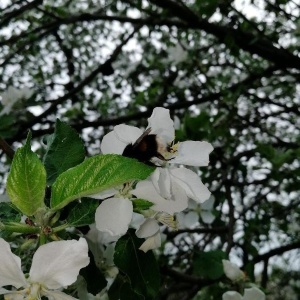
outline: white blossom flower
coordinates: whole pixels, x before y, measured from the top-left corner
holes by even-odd
[[[212,195],[210,198],[203,203],[199,204],[192,200],[189,200],[188,207],[189,210],[186,212],[182,212],[177,215],[178,221],[180,225],[179,227],[182,228],[190,228],[195,226],[199,226],[199,216],[201,217],[202,221],[206,224],[210,224],[214,221],[215,217],[212,212],[213,207],[215,200],[215,199]]]
[[[39,247],[33,256],[31,268],[29,272],[29,278],[26,278],[21,269],[21,259],[12,253],[9,245],[4,239],[0,238],[0,294],[5,294],[5,299],[10,300],[25,299],[29,300],[40,299],[44,296],[54,300],[66,300],[77,299],[58,290],[75,282],[79,273],[79,270],[89,264],[88,247],[86,240],[81,237],[79,240],[57,241],[46,244]],[[10,291],[1,287],[11,285],[17,289],[17,291]],[[19,290],[22,286],[23,290]]]
[[[141,245],[139,249],[145,252],[149,251],[147,250],[152,250],[160,247],[162,239],[159,224],[158,225],[159,222],[165,225],[174,229],[177,229],[177,220],[171,215],[164,213],[155,213],[152,217],[148,218],[146,218],[144,222],[140,225],[139,229],[136,232],[136,236],[139,238],[145,238],[145,242]]]
[[[136,236],[139,238],[145,238],[146,240],[140,247],[139,249],[145,252],[149,250],[155,249],[161,246],[161,241],[160,228],[156,220],[151,218],[149,218],[145,220],[145,221],[136,232]]]
[[[197,141],[191,141],[181,142],[174,145],[172,144],[175,137],[174,122],[170,117],[169,110],[161,107],[158,107],[153,110],[152,116],[148,120],[148,128],[151,129],[149,133],[151,135],[156,135],[158,142],[158,152],[166,159],[170,159],[168,162],[172,164],[182,164],[192,166],[207,166],[209,162],[208,154],[214,149],[210,143]],[[127,145],[136,143],[135,142],[140,138],[144,131],[136,127],[123,124],[114,127],[114,130],[105,135],[102,140],[101,146],[101,150],[103,154],[113,153],[118,154],[122,154]]]
[[[133,206],[131,200],[124,198],[110,198],[103,201],[97,209],[95,217],[96,227],[102,234],[108,233],[112,239],[117,239],[126,233],[133,218]],[[173,216],[166,213],[156,212],[150,209],[145,214],[144,218],[141,214],[142,219],[135,223],[137,237],[147,239],[140,248],[144,252],[160,247],[161,243],[161,236],[160,229],[158,222],[173,228],[177,228],[177,222]]]
[[[240,270],[240,269],[236,264],[231,262],[227,260],[222,260],[224,272],[227,278],[228,278],[232,281],[238,281],[245,278],[245,276],[244,272]]]
[[[151,163],[159,166],[147,180],[138,182],[133,191],[131,184],[121,187],[108,190],[92,197],[102,199],[112,197],[103,201],[97,209],[95,218],[98,231],[106,232],[113,236],[123,236],[127,231],[133,216],[132,196],[150,201],[153,205],[145,217],[150,217],[139,228],[136,233],[138,237],[147,239],[141,247],[144,252],[161,246],[161,237],[158,222],[164,223],[161,219],[168,218],[174,222],[166,225],[175,228],[173,214],[184,210],[187,206],[189,197],[200,204],[210,197],[210,193],[197,174],[185,167],[175,168],[175,164],[194,166],[205,166],[209,163],[208,155],[213,149],[212,145],[206,142],[190,141],[174,144],[175,133],[174,124],[167,109],[159,107],[154,109],[152,114],[148,121],[148,128],[146,132],[136,127],[122,124],[115,126],[113,130],[104,136],[101,145],[101,150],[103,154],[113,153],[136,158],[145,163]],[[131,148],[136,155],[138,146],[149,135],[154,144],[150,146],[150,151],[144,160],[143,153],[137,157],[130,153]],[[142,145],[140,151],[147,150],[148,145]]]
[[[0,117],[2,115],[9,114],[11,111],[13,107],[18,101],[22,99],[26,99],[30,98],[33,94],[33,91],[31,90],[27,87],[25,87],[21,89],[14,88],[13,86],[9,86],[8,90],[5,92],[1,94],[1,102],[4,108],[3,109],[0,113]]]
[[[178,164],[192,166],[207,166],[209,162],[209,154],[213,149],[210,143],[197,141],[189,141],[173,144],[175,136],[174,123],[170,117],[169,110],[161,107],[158,107],[153,110],[152,116],[148,119],[148,127],[149,135],[155,135],[157,146],[157,153],[149,160],[153,163],[158,164],[163,168],[159,168],[146,181],[142,181],[137,184],[136,189],[131,193],[136,196],[150,201],[154,203],[153,209],[157,211],[163,211],[171,214],[186,209],[189,197],[199,203],[203,202],[209,198],[210,192],[202,182],[197,174],[186,168],[164,168],[163,166]],[[103,154],[111,153],[122,154],[128,145],[134,145],[139,138],[143,135],[144,131],[136,127],[122,124],[114,127],[114,130],[105,135],[101,144],[101,150]]]
[[[264,300],[266,299],[265,295],[262,291],[255,287],[253,287],[251,288],[245,289],[244,296],[241,295],[237,292],[233,291],[229,291],[223,294],[222,299],[223,300]]]

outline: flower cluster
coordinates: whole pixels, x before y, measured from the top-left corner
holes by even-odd
[[[103,154],[113,153],[135,158],[144,163],[152,165],[157,167],[148,179],[138,182],[135,186],[131,183],[118,189],[115,189],[93,196],[105,200],[101,203],[96,212],[96,226],[100,231],[107,232],[115,236],[120,236],[126,233],[133,217],[133,205],[131,200],[135,198],[149,201],[154,204],[149,210],[141,212],[145,218],[136,233],[138,237],[147,239],[140,249],[145,251],[159,247],[161,243],[160,231],[158,222],[173,228],[177,227],[174,214],[181,212],[187,208],[189,199],[202,203],[210,197],[210,192],[200,179],[198,174],[183,166],[207,166],[209,162],[209,153],[214,149],[210,143],[197,141],[174,142],[175,136],[174,122],[170,117],[169,110],[161,107],[156,107],[148,121],[146,132],[136,127],[122,124],[115,126],[113,130],[104,136],[101,145],[101,150]]]

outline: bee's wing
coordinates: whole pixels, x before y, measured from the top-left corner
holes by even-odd
[[[148,135],[150,133],[151,129],[151,127],[150,127],[146,129],[140,137],[136,140],[132,146],[133,146],[133,148],[137,147],[144,137]]]

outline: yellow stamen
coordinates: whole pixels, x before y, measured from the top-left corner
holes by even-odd
[[[165,213],[158,213],[155,217],[159,222],[169,227],[175,229],[173,230],[178,230],[178,222],[175,216]]]

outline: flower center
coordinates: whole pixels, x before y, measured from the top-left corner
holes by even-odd
[[[159,212],[155,215],[155,219],[159,221],[161,223],[175,230],[178,230],[178,222],[175,216],[173,215],[168,214],[168,213]]]
[[[31,283],[30,287],[28,291],[28,298],[26,299],[31,300],[41,300],[41,288],[42,288],[41,284],[37,283]]]

